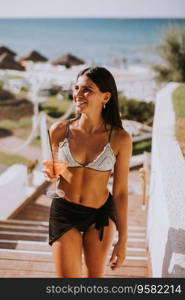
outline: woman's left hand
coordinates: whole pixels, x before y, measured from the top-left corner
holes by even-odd
[[[121,267],[121,266],[123,263],[125,259],[126,255],[126,244],[121,243],[118,241],[114,247],[111,258],[110,259],[110,266],[112,270],[117,269],[115,268]]]

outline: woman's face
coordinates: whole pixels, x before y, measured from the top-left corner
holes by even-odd
[[[98,86],[90,79],[85,75],[81,75],[78,79],[74,87],[73,92],[73,98],[75,102],[76,106],[76,111],[80,113],[89,112],[92,114],[92,112],[101,112],[103,108],[103,105],[108,101],[110,97],[110,93],[109,92],[103,93],[99,90]]]

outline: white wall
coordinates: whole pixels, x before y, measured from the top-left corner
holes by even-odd
[[[22,203],[23,203],[27,196],[27,170],[26,166],[17,164],[10,167],[3,173],[0,176],[0,220],[5,220],[12,213],[13,213],[16,208]]]
[[[151,175],[150,180],[149,194],[148,229],[148,237],[149,249],[151,260],[153,277],[185,277],[185,161],[175,137],[175,118],[172,101],[172,93],[179,84],[173,83],[168,83],[157,95],[153,130],[152,143]]]

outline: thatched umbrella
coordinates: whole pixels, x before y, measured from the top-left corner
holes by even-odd
[[[0,101],[0,118],[1,120],[5,119],[18,120],[23,117],[30,116],[32,116],[33,115],[34,107],[33,103],[30,101],[26,99],[21,99],[15,98],[17,99],[12,99],[4,101]]]
[[[24,98],[20,98],[20,97],[15,95],[7,90],[0,88],[0,120],[6,119],[17,120],[24,116],[31,116],[33,115],[34,107],[33,103],[30,101]],[[0,138],[2,133],[2,135],[8,134],[5,132],[1,132],[1,127],[0,130]]]
[[[79,65],[84,64],[86,63],[82,60],[70,54],[67,54],[65,55],[61,57],[60,57],[52,62],[53,65],[65,65],[67,69],[68,68],[69,68],[74,65]]]
[[[8,48],[4,46],[1,46],[0,49],[0,55],[1,55],[5,53],[6,53],[14,57],[14,56],[18,55],[17,54]]]
[[[21,62],[26,61],[41,62],[45,62],[49,60],[46,57],[42,55],[38,52],[34,50],[35,51],[33,51],[21,58],[20,59],[19,61]]]
[[[0,69],[11,69],[15,70],[24,71],[25,69],[19,62],[15,61],[12,55],[10,54],[5,53],[1,55],[0,56]]]
[[[12,99],[15,99],[15,95],[9,91],[4,89],[0,88],[0,101],[4,101]]]

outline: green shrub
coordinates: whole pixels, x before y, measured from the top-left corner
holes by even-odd
[[[148,102],[140,101],[133,99],[127,99],[127,98],[123,96],[121,97],[120,95],[119,100],[119,105],[121,116],[121,118],[130,120],[134,120],[139,122],[143,122],[149,120],[154,114],[154,103],[152,102]]]
[[[50,87],[48,91],[50,96],[55,96],[62,91],[62,90],[61,86],[56,85],[52,85],[52,87]]]
[[[172,98],[173,96],[173,106],[175,111],[176,117],[177,118],[181,118],[179,117],[184,118],[185,116],[185,84],[181,84],[181,85],[177,87],[173,93]]]
[[[133,155],[135,155],[142,154],[144,151],[151,152],[151,145],[152,141],[153,140],[149,139],[147,140],[136,142],[133,143]]]
[[[48,101],[47,101],[43,103],[39,104],[39,111],[43,111],[43,110],[50,116],[54,118],[58,118],[62,116],[67,110],[71,104],[71,101],[69,100],[64,99],[60,100],[57,99],[56,96],[50,96]]]
[[[24,117],[18,120],[14,120],[6,119],[0,121],[0,127],[6,129],[13,130],[21,128],[29,128],[32,124],[32,117]]]
[[[17,154],[12,154],[1,152],[0,153],[0,164],[2,164],[8,167],[9,166],[13,165],[14,164],[22,164],[27,165],[31,162],[29,160]]]
[[[171,81],[178,82],[185,82],[185,26],[181,27],[177,25],[171,25],[162,32],[162,39],[163,41],[161,45],[156,48],[156,52],[159,54],[162,59],[163,63],[159,65],[153,65],[152,68],[156,73],[155,79],[159,82],[167,82]]]

